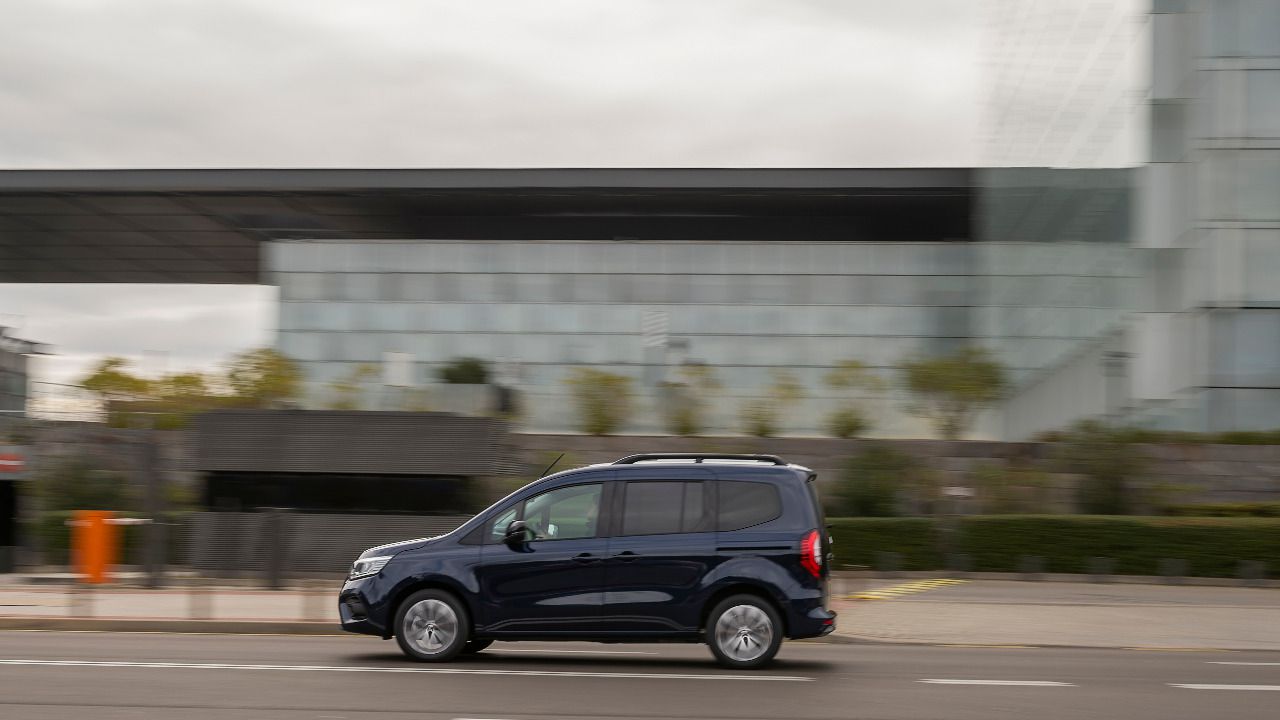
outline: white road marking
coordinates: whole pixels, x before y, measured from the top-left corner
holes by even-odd
[[[1250,691],[1280,691],[1280,685],[1251,685],[1229,684],[1168,684],[1172,687],[1199,690],[1227,690]]]
[[[1248,666],[1280,666],[1280,662],[1257,662],[1235,661],[1205,661],[1209,664]]]
[[[1048,687],[1074,687],[1074,683],[1069,683],[1054,681],[1001,680],[957,679],[921,679],[916,682],[932,684],[960,685],[1007,686]]]
[[[490,648],[487,653],[548,653],[571,654],[614,655],[657,655],[657,652],[649,651],[620,651],[586,650],[562,649]],[[483,719],[470,719],[473,720],[485,720]]]
[[[811,682],[816,679],[811,677],[757,674],[747,675],[601,672],[444,668],[285,665],[122,661],[0,659],[0,665],[19,666],[98,667],[114,668],[179,669],[338,672],[369,673],[392,673],[564,677],[580,677],[610,679],[626,678],[651,679],[765,681]]]

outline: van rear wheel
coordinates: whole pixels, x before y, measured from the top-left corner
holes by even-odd
[[[706,639],[713,654],[722,666],[740,669],[757,668],[767,664],[777,655],[782,639],[782,626],[779,616],[770,603],[756,596],[743,594],[729,597],[717,604],[708,617]]]

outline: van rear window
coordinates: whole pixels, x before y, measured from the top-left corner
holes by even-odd
[[[718,518],[717,529],[721,531],[740,530],[770,521],[781,515],[781,501],[777,488],[769,483],[741,481],[720,481],[718,485]]]
[[[815,517],[820,527],[825,527],[826,523],[823,505],[819,494],[815,475],[811,475],[807,480],[806,485],[812,504]]]

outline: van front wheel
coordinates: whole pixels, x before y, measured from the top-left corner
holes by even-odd
[[[396,639],[403,652],[412,659],[427,662],[445,662],[457,656],[466,646],[469,633],[469,620],[465,607],[450,593],[433,589],[428,589],[413,593],[400,604],[395,617]]]

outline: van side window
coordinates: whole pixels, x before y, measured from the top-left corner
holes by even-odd
[[[781,515],[781,500],[777,489],[773,484],[767,483],[743,481],[719,481],[718,486],[719,492],[717,529],[721,531],[739,530],[761,524],[777,518]]]
[[[646,482],[626,482],[621,534],[625,536],[664,534],[707,531],[713,528],[706,511],[708,504],[704,500],[705,484],[701,482],[663,481]]]

